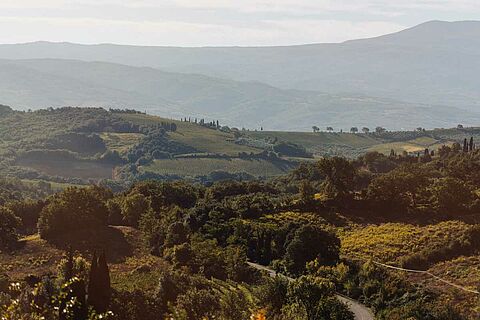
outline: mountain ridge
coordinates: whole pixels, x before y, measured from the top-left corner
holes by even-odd
[[[0,61],[0,98],[1,103],[25,109],[35,109],[41,107],[84,106],[96,106],[108,108],[132,108],[167,117],[182,118],[186,116],[220,120],[223,124],[253,128],[263,127],[267,129],[309,131],[313,125],[324,127],[331,126],[348,130],[352,126],[384,126],[390,129],[414,128],[419,126],[432,127],[447,127],[462,123],[466,125],[474,125],[480,121],[480,114],[446,106],[437,106],[406,103],[389,99],[349,94],[342,95],[308,91],[281,89],[257,82],[242,82],[193,74],[172,73],[146,67],[137,67],[101,62],[88,62],[73,60],[44,59],[32,60],[4,60]],[[411,120],[412,115],[419,119],[418,124]]]
[[[284,89],[312,90],[337,94],[343,93],[368,95],[415,103],[453,106],[474,111],[480,110],[480,80],[477,76],[480,72],[480,21],[449,22],[433,21],[395,33],[374,38],[347,41],[343,43],[272,47],[204,47],[200,48],[109,45],[82,45],[66,43],[52,43],[44,42],[19,45],[0,45],[0,58],[13,59],[62,58],[89,61],[101,61],[141,67],[147,66],[166,71],[198,74],[239,81],[257,81]]]
[[[337,44],[315,44],[275,47],[214,47],[192,48],[166,47],[145,47],[114,45],[87,45],[41,42],[18,45],[0,45],[0,58],[7,59],[9,66],[15,62],[25,68],[28,61],[21,58],[29,57],[35,61],[30,63],[37,75],[46,74],[47,82],[38,84],[52,94],[51,99],[42,96],[33,88],[19,86],[16,93],[5,79],[2,102],[16,106],[40,107],[91,103],[102,106],[125,106],[150,109],[154,113],[178,117],[185,116],[214,117],[228,123],[253,127],[271,125],[271,129],[290,130],[307,130],[313,125],[334,125],[347,129],[352,125],[382,125],[396,129],[418,127],[453,126],[468,121],[475,122],[480,111],[480,77],[480,21],[451,22],[433,21],[395,33],[374,38],[349,41]],[[25,83],[26,71],[3,71],[9,81]],[[118,73],[123,82],[104,72]],[[73,79],[69,85],[54,78]],[[126,72],[132,72],[136,77],[127,77]],[[398,123],[393,118],[400,114]],[[28,96],[30,91],[30,101],[21,95]],[[62,95],[60,100],[54,93]],[[82,94],[75,93],[81,88]],[[408,120],[408,115],[416,118]]]

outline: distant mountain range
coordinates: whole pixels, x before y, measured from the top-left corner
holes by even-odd
[[[144,47],[103,44],[99,45],[87,45],[41,42],[0,46],[0,79],[0,103],[26,108],[69,105],[93,105],[119,107],[134,107],[154,113],[175,117],[190,116],[217,118],[228,124],[286,130],[308,130],[312,125],[345,128],[352,126],[384,126],[390,129],[451,126],[456,124],[479,125],[480,115],[480,22],[447,22],[433,21],[393,34],[370,39],[350,41],[338,44],[319,44],[299,46],[242,48],[238,47],[208,48]]]

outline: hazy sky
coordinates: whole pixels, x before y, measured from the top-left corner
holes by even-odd
[[[184,46],[231,45],[279,45],[324,42],[338,42],[351,39],[375,36],[400,30],[430,20],[474,20],[480,18],[480,0],[234,0],[138,0],[0,0],[0,43],[28,42],[42,40],[87,43],[107,43]]]

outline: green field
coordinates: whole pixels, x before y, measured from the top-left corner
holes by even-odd
[[[285,164],[279,163],[278,164],[263,160],[226,159],[206,158],[180,158],[182,159],[162,160],[156,160],[151,164],[147,166],[141,167],[141,170],[162,174],[174,174],[191,176],[202,175],[206,175],[214,171],[224,171],[233,173],[246,172],[255,176],[274,176],[282,174],[289,170],[290,166],[285,166]]]
[[[249,136],[259,139],[272,138],[276,138],[283,141],[287,141],[301,145],[311,151],[316,151],[321,145],[342,145],[357,148],[366,148],[382,142],[381,140],[369,135],[362,134],[340,133],[334,133],[320,132],[316,133],[310,132],[291,132],[269,131],[259,131],[255,132],[249,132]]]
[[[87,160],[62,160],[54,161],[27,159],[21,159],[17,161],[16,165],[24,167],[31,168],[49,175],[56,176],[89,179],[89,178],[100,179],[104,178],[107,179],[111,179],[113,174],[113,165]]]
[[[177,131],[169,134],[170,138],[173,140],[192,147],[201,152],[222,154],[226,154],[230,156],[236,156],[240,152],[251,152],[258,153],[262,151],[258,149],[246,146],[235,144],[233,134],[223,132],[211,129],[192,123],[185,122],[161,118],[157,116],[153,116],[141,114],[122,114],[121,117],[126,120],[139,124],[149,125],[164,122],[174,122],[177,126]]]
[[[386,154],[389,154],[392,149],[397,153],[400,153],[404,151],[411,153],[414,152],[423,152],[427,148],[431,150],[436,150],[444,145],[448,145],[454,143],[451,141],[442,141],[429,137],[422,137],[404,142],[397,142],[385,143],[373,146],[368,149],[368,151],[375,151]]]
[[[117,133],[106,132],[99,134],[105,143],[106,147],[110,150],[119,152],[121,154],[125,153],[136,144],[139,143],[144,136],[143,134],[135,133]]]
[[[247,136],[257,140],[269,140],[276,139],[280,141],[288,141],[303,146],[310,152],[317,156],[332,155],[338,155],[350,157],[355,157],[364,153],[372,151],[389,154],[392,149],[397,153],[401,153],[404,151],[411,153],[416,152],[422,152],[427,148],[431,150],[435,150],[444,145],[450,145],[455,141],[454,134],[459,134],[455,129],[443,130],[427,131],[424,136],[409,140],[389,141],[388,135],[381,138],[371,134],[332,133],[322,132],[315,133],[311,132],[273,132],[265,131],[249,132]],[[452,138],[448,137],[452,134]]]

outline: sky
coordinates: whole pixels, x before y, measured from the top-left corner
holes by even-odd
[[[480,19],[480,0],[234,0],[93,0],[0,0],[0,43],[20,43],[36,41],[72,42],[89,44],[106,43],[141,45],[187,46],[262,46],[333,42],[340,42],[352,39],[372,37],[398,31],[431,20],[459,21]]]

